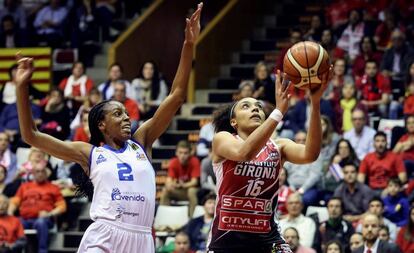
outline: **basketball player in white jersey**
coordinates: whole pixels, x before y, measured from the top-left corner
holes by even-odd
[[[197,9],[190,19],[186,19],[185,39],[177,72],[169,95],[161,104],[152,118],[145,122],[135,133],[131,134],[131,124],[126,109],[121,103],[114,101],[103,101],[92,108],[89,114],[89,126],[91,134],[90,144],[82,142],[64,142],[38,131],[33,120],[29,102],[28,87],[33,71],[33,59],[17,56],[19,65],[16,76],[17,90],[17,103],[21,134],[25,142],[63,160],[75,162],[81,165],[85,173],[89,176],[94,188],[90,215],[95,222],[87,229],[77,252],[98,253],[102,252],[131,253],[141,252],[146,253],[154,252],[154,244],[151,231],[153,221],[155,205],[155,173],[150,162],[152,144],[167,128],[179,108],[185,100],[193,56],[193,46],[198,37],[200,30],[200,18],[202,2]]]
[[[217,198],[215,216],[209,238],[209,252],[220,253],[239,253],[243,252],[268,253],[288,253],[292,252],[282,237],[275,216],[279,185],[278,176],[284,162],[288,161],[298,164],[309,163],[317,159],[321,149],[320,99],[326,87],[329,73],[323,76],[322,85],[310,95],[311,105],[309,133],[305,145],[298,144],[288,139],[277,139],[275,143],[270,137],[287,110],[290,96],[289,87],[282,79],[280,71],[278,71],[276,77],[276,108],[266,120],[261,102],[253,98],[245,98],[218,111],[214,116],[213,122],[216,133],[212,142],[212,154],[213,166],[217,179]]]

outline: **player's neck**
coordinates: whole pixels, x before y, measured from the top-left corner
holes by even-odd
[[[117,141],[113,139],[106,139],[105,142],[106,145],[109,146],[114,149],[117,150],[122,149],[120,148],[124,147],[125,143],[123,142]]]

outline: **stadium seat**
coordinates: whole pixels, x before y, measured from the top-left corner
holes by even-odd
[[[179,229],[187,223],[189,219],[188,216],[188,206],[170,206],[160,205],[157,211],[154,222],[154,228],[158,231],[157,236],[159,235],[159,231],[174,231]]]
[[[60,71],[64,70],[71,69],[74,62],[78,61],[78,50],[76,49],[72,49],[69,48],[65,49],[55,49],[53,52],[52,60],[53,60],[52,64],[54,72],[55,71]]]
[[[310,215],[315,213],[319,215],[318,216],[319,222],[323,222],[328,220],[329,216],[328,211],[326,207],[310,206],[307,208],[306,215],[306,216],[310,216]]]

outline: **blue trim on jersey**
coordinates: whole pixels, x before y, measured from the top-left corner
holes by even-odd
[[[132,138],[130,140],[135,143],[139,145],[144,152],[144,153],[149,161],[151,162],[151,160],[148,155],[145,148],[144,148],[142,144]]]
[[[118,149],[115,149],[112,147],[106,144],[103,147],[107,149],[116,153],[123,153],[126,149],[128,146],[127,140],[126,142],[125,140],[124,147],[121,148],[117,150]]]
[[[91,171],[92,159],[93,151],[95,148],[95,146],[92,146],[89,156],[89,175],[87,176],[90,176]]]

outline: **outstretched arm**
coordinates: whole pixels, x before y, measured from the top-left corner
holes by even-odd
[[[193,47],[197,39],[200,32],[200,16],[203,4],[201,2],[196,10],[190,19],[186,19],[185,39],[181,53],[181,56],[178,68],[172,86],[171,91],[167,98],[162,102],[152,118],[145,122],[134,134],[133,138],[142,144],[149,153],[153,143],[167,128],[178,110],[184,102],[187,94],[187,89],[193,58]]]
[[[79,163],[84,168],[89,168],[89,156],[92,146],[91,144],[80,142],[64,142],[49,135],[39,132],[33,120],[31,107],[29,99],[28,84],[31,78],[34,69],[33,64],[33,58],[23,58],[19,53],[16,57],[18,61],[18,69],[16,75],[16,89],[18,114],[21,136],[26,143],[30,145],[38,148],[51,155],[64,160]]]
[[[321,122],[320,113],[320,100],[328,84],[329,74],[330,76],[332,66],[329,71],[322,76],[322,84],[317,90],[311,91],[310,99],[311,101],[311,105],[310,122],[307,136],[305,145],[298,144],[288,139],[283,139],[277,140],[281,147],[282,155],[284,157],[284,161],[288,161],[297,164],[303,164],[310,163],[316,160],[320,154],[322,138]]]

